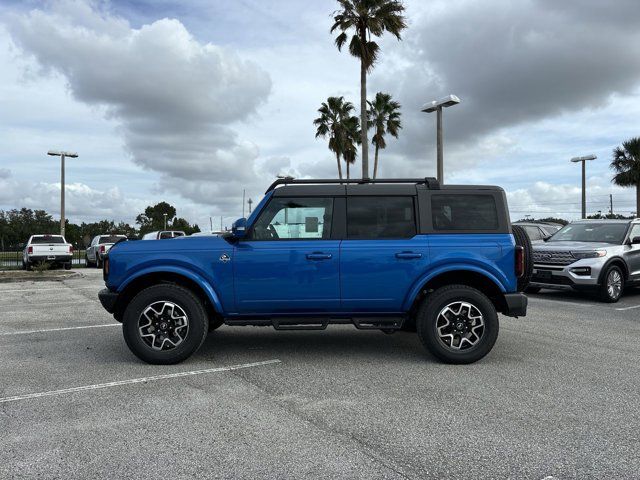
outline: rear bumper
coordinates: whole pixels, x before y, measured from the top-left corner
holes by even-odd
[[[118,296],[118,292],[113,292],[106,288],[99,291],[98,297],[104,309],[108,312],[112,314],[115,312]]]
[[[528,298],[522,293],[511,293],[509,294],[505,294],[504,296],[506,308],[502,313],[507,316],[515,317],[526,316],[528,302]]]
[[[66,255],[31,255],[27,257],[28,261],[32,263],[44,262],[48,262],[63,263],[71,262],[72,258],[71,254]]]

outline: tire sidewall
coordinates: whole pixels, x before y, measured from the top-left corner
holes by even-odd
[[[623,295],[626,282],[625,281],[624,274],[621,268],[616,265],[612,265],[606,269],[600,289],[600,294],[601,298],[604,302],[611,303],[616,303]],[[614,298],[609,295],[607,286],[608,278],[612,271],[616,270],[620,274],[621,280],[621,291],[618,297]]]
[[[146,362],[154,364],[173,364],[183,361],[194,353],[202,345],[208,329],[208,324],[205,311],[200,301],[190,291],[175,285],[155,285],[144,290],[134,297],[126,308],[123,317],[123,333],[127,345],[136,356]],[[166,351],[160,351],[154,350],[146,344],[139,334],[138,327],[139,317],[148,306],[159,301],[166,301],[174,303],[180,307],[187,315],[189,328],[187,335],[183,342],[173,349]]]
[[[498,335],[499,325],[496,309],[488,298],[478,290],[464,286],[450,286],[437,290],[426,298],[417,316],[417,328],[420,339],[429,352],[439,359],[448,363],[463,364],[472,363],[479,360],[488,354],[494,346]],[[446,305],[457,301],[463,301],[472,304],[482,313],[485,324],[485,330],[478,344],[468,349],[457,352],[450,349],[443,345],[439,339],[437,329],[437,316]]]

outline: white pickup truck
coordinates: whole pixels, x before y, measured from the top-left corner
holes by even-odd
[[[43,262],[54,265],[62,265],[65,269],[69,270],[71,266],[73,251],[72,245],[68,243],[62,235],[51,235],[45,234],[43,235],[34,235],[30,237],[23,251],[22,269],[31,270],[33,265]]]

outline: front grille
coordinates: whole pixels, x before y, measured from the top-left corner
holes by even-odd
[[[577,260],[570,252],[566,251],[537,251],[533,250],[533,262],[536,264],[561,265],[568,265],[575,262]]]

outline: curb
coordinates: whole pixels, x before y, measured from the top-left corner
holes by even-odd
[[[85,277],[81,272],[72,272],[53,275],[48,275],[45,273],[31,272],[30,276],[25,273],[18,275],[8,272],[0,272],[0,283],[13,283],[28,282],[51,281],[62,281],[74,278],[78,278]]]

